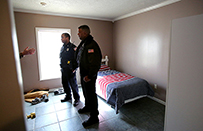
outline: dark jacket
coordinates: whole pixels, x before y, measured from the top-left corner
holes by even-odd
[[[80,67],[80,72],[82,76],[88,76],[89,80],[90,79],[93,77],[97,76],[97,73],[99,70],[100,69],[102,56],[100,48],[96,41],[94,41],[92,36],[90,34],[85,40],[81,41],[81,42],[78,47],[76,51],[76,58],[77,56],[80,48],[84,43],[84,48],[82,52],[80,62],[78,66]]]
[[[68,44],[64,44],[61,49],[60,54],[60,64],[61,68],[69,68],[71,70],[75,70],[77,67],[77,63],[74,56],[75,55],[75,51],[77,47],[73,44],[69,42]]]

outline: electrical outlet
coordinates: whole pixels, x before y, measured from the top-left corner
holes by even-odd
[[[157,89],[157,84],[154,84],[154,89]]]

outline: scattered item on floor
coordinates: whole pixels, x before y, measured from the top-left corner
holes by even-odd
[[[43,94],[41,98],[36,97],[33,101],[32,99],[32,105],[39,104],[37,103],[44,102],[48,102],[49,100],[46,94],[44,94],[44,96]]]
[[[32,100],[31,104],[33,105],[37,104],[41,102],[41,99],[37,97],[33,100]]]
[[[30,119],[34,119],[36,116],[37,115],[33,112],[34,113],[30,113],[30,115],[27,115],[27,119],[32,118]]]
[[[25,101],[28,102],[32,103],[32,105],[38,104],[39,103],[43,101],[44,102],[48,102],[49,101],[48,96],[49,95],[48,92],[50,91],[37,91],[33,92],[28,92],[28,93],[24,95]]]
[[[37,89],[33,89],[27,92],[24,92],[24,94],[30,93],[38,91],[49,91],[49,89],[47,88],[41,88]]]
[[[59,89],[56,91],[54,91],[54,95],[60,95],[65,93],[64,90],[65,89]]]
[[[42,94],[41,100],[45,102],[48,102],[49,100],[47,95],[45,93],[43,96]]]

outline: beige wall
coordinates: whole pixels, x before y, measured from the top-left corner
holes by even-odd
[[[22,76],[20,66],[20,64],[18,46],[16,35],[15,25],[14,21],[13,12],[12,6],[10,4],[10,0],[2,0],[0,6],[0,38],[1,42],[0,47],[0,54],[1,58],[0,65],[0,130],[3,131],[24,131],[26,130],[25,121],[25,117],[26,117],[23,111],[23,103]]]
[[[203,13],[203,0],[180,0],[182,1],[161,8],[137,15],[121,20],[119,20],[113,23],[106,21],[101,21],[66,17],[42,15],[23,13],[15,12],[15,16],[19,47],[21,51],[28,46],[36,48],[36,44],[34,28],[37,26],[44,27],[67,27],[71,28],[72,36],[72,40],[77,45],[80,43],[77,34],[77,27],[82,24],[88,24],[92,30],[92,34],[97,42],[98,42],[101,48],[103,55],[109,55],[111,67],[116,69],[145,79],[152,85],[157,83],[158,87],[154,96],[164,101],[166,100],[166,90],[168,82],[168,69],[169,61],[170,43],[171,21],[174,19],[194,15]],[[53,88],[61,86],[60,78],[48,81],[39,81],[37,54],[25,57],[21,61],[24,85],[24,90],[27,91],[33,88],[42,88],[44,87]]]
[[[114,66],[118,69],[137,76],[140,76],[147,79],[151,83],[158,83],[158,89],[155,96],[164,100],[168,79],[168,74],[170,38],[171,20],[174,19],[203,13],[203,0],[182,0],[182,1],[168,6],[135,16],[118,21],[113,24],[110,22],[72,18],[48,16],[19,13],[15,13],[15,19],[17,27],[19,46],[20,50],[23,50],[26,46],[35,47],[36,49],[36,44],[34,36],[34,26],[59,27],[71,27],[72,31],[76,35],[71,39],[75,39],[75,43],[79,42],[77,35],[77,27],[81,24],[89,24],[92,30],[93,35],[100,45],[102,49],[103,55],[109,54],[110,58],[110,66]],[[0,130],[25,130],[24,116],[23,107],[21,75],[19,68],[20,68],[18,54],[17,44],[15,41],[15,27],[13,23],[12,9],[9,6],[9,0],[2,0],[0,6],[0,30],[1,28],[0,35],[2,44],[0,44],[1,61],[0,66],[0,83],[1,89],[0,93],[1,97],[0,103],[1,109],[0,113],[1,117]],[[42,87],[47,84],[50,85],[55,83],[59,84],[59,80],[47,82],[38,82],[37,65],[37,56],[35,55],[24,58],[21,62],[23,75],[24,87],[33,88]],[[157,48],[151,47],[148,43],[152,43]],[[112,33],[114,38],[112,43]],[[148,56],[152,53],[152,57]],[[112,26],[114,30],[112,31]]]
[[[78,45],[80,41],[77,35],[78,30],[78,26],[85,24],[89,25],[90,29],[91,29],[91,33],[94,38],[98,43],[101,49],[103,56],[108,55],[111,61],[113,58],[113,54],[112,50],[113,38],[112,36],[113,32],[113,23],[108,21],[103,21],[93,20],[74,18],[56,16],[42,15],[37,14],[23,13],[15,12],[15,17],[17,33],[20,51],[22,51],[26,46],[37,48],[36,46],[35,31],[35,27],[44,27],[65,28],[70,28],[72,36],[71,41]],[[46,81],[39,81],[38,65],[37,60],[37,53],[35,53],[35,54],[31,56],[27,56],[21,60],[23,78],[24,90],[28,91],[34,88],[53,88],[60,87],[61,85],[61,80],[59,79],[50,80]],[[110,66],[114,63],[110,61]]]
[[[165,101],[166,97],[166,92],[168,81],[168,72],[169,62],[170,44],[171,22],[174,19],[189,16],[195,15],[203,13],[203,0],[181,0],[181,1],[161,8],[144,13],[121,20],[115,22],[113,28],[113,46],[114,58],[115,62],[114,64],[116,69],[139,77],[144,78],[152,85],[156,83],[159,89],[155,90],[155,97]]]

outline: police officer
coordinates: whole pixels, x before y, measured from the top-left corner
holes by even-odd
[[[81,124],[85,127],[86,127],[99,122],[99,118],[98,117],[99,113],[98,108],[98,101],[96,93],[95,84],[97,76],[97,72],[99,71],[101,64],[102,55],[101,52],[99,45],[97,43],[90,34],[90,30],[88,26],[87,25],[83,25],[79,27],[78,28],[78,35],[81,40],[82,40],[79,45],[76,51],[77,61],[80,68],[81,82],[83,93],[85,100],[85,106],[77,111],[80,113],[90,112],[90,116],[88,120],[85,121]]]
[[[74,56],[77,48],[75,45],[70,42],[70,35],[67,33],[63,33],[61,36],[61,41],[64,43],[61,49],[60,54],[60,63],[62,75],[62,83],[64,90],[64,91],[66,94],[65,98],[60,101],[62,102],[71,101],[72,99],[71,94],[71,90],[72,88],[73,96],[75,100],[73,104],[75,106],[77,106],[79,102],[80,98],[78,91],[78,87],[76,77],[76,71],[75,71],[77,67],[77,63]]]

